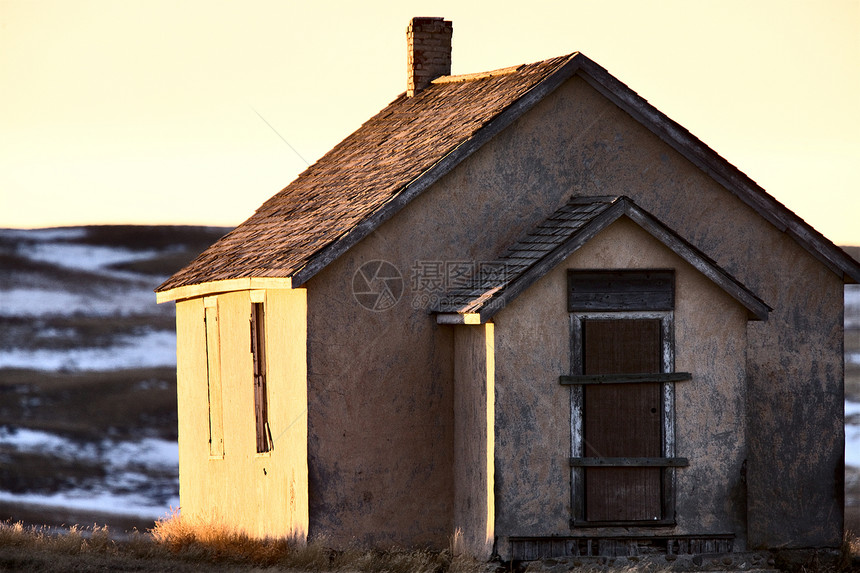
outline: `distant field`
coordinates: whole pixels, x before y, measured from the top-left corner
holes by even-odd
[[[846,285],[846,299],[845,320],[846,328],[844,336],[845,354],[845,389],[846,399],[860,403],[860,285]],[[860,533],[860,472],[857,468],[847,467],[845,478],[845,494],[846,498],[845,517],[845,529],[856,534]],[[843,247],[843,249],[860,262],[860,246]]]
[[[845,365],[845,385],[846,397],[856,401],[860,401],[860,329],[846,330],[845,335],[845,350],[846,356],[853,356],[858,357],[854,360],[846,360]]]
[[[846,285],[845,332],[845,389],[847,398],[860,402],[860,285]],[[860,261],[860,246],[841,247],[856,260]]]
[[[107,523],[115,529],[148,528],[178,502],[174,311],[171,304],[155,305],[154,288],[227,231],[223,228],[191,227],[99,226],[21,231],[0,229],[0,518],[46,525]]]

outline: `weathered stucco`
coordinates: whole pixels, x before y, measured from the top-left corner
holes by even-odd
[[[432,323],[410,279],[417,261],[492,261],[508,245],[575,194],[625,194],[681,234],[774,307],[770,321],[751,327],[748,357],[750,437],[748,464],[751,545],[758,546],[837,546],[841,537],[841,497],[835,494],[841,463],[841,300],[841,281],[798,245],[580,79],[574,78],[554,92],[309,282],[311,492],[312,529],[338,536],[344,522],[363,540],[387,539],[445,545],[453,520],[451,334]],[[404,297],[392,309],[376,313],[363,309],[350,294],[352,276],[364,262],[381,258],[394,264],[404,276]],[[531,456],[536,474],[549,480],[560,479],[551,457]],[[547,436],[527,447],[555,452],[566,438]],[[563,388],[555,388],[523,402],[524,412]],[[497,503],[497,524],[516,511]],[[564,351],[554,359],[561,366],[569,359]],[[805,507],[799,511],[797,497],[802,490]],[[796,352],[798,348],[811,351],[811,360]],[[496,476],[497,487],[505,487],[504,476]],[[816,306],[805,314],[812,298]]]
[[[496,478],[498,551],[506,557],[508,536],[569,536],[573,534],[605,535],[620,532],[610,528],[571,528],[571,481],[569,464],[571,432],[571,387],[559,384],[559,376],[570,374],[571,323],[567,309],[567,269],[675,269],[676,278],[674,322],[676,371],[691,372],[694,380],[675,384],[676,456],[689,458],[690,466],[676,470],[677,527],[647,528],[643,534],[736,534],[736,545],[742,548],[745,536],[745,501],[741,470],[745,455],[745,344],[746,310],[708,279],[635,224],[624,217],[608,227],[495,315],[496,333]]]
[[[254,410],[253,370],[250,351],[250,323],[251,301],[249,290],[217,295],[218,329],[220,335],[221,375],[223,403],[224,456],[209,456],[209,402],[207,390],[207,355],[203,297],[177,302],[177,347],[180,454],[180,505],[183,518],[224,524],[258,536],[294,537],[302,541],[308,531],[306,385],[306,290],[271,290],[265,293],[269,422],[274,442],[273,451],[257,455]]]
[[[749,438],[747,473],[749,489],[749,542],[752,547],[837,546],[841,543],[843,443],[842,380],[842,281],[789,236],[764,220],[749,207],[583,81],[573,77],[436,185],[472,189],[478,231],[471,225],[455,226],[454,236],[474,248],[497,239],[510,240],[557,207],[571,194],[593,195],[626,194],[729,271],[775,309],[767,322],[750,325],[747,357]]]

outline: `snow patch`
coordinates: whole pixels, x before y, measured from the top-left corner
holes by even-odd
[[[109,465],[116,467],[123,467],[135,464],[141,464],[152,467],[163,466],[178,467],[179,458],[177,442],[151,438],[145,438],[136,442],[105,442],[110,444]]]
[[[860,467],[860,425],[845,424],[845,464],[848,466]],[[845,418],[855,415],[860,414],[860,402],[855,402],[845,400]]]
[[[846,285],[844,289],[844,302],[845,306],[844,313],[844,325],[846,329],[860,329],[860,285]]]
[[[845,297],[845,302],[846,306],[852,306],[860,309],[860,285],[845,285],[844,289]]]
[[[69,440],[56,435],[45,432],[32,430],[24,428],[16,428],[0,427],[0,445],[9,445],[14,447],[19,451],[67,451]]]
[[[178,442],[152,438],[146,438],[136,441],[119,441],[108,439],[96,443],[90,442],[83,444],[52,433],[24,428],[10,427],[0,427],[0,445],[11,447],[20,452],[37,452],[43,454],[49,453],[56,457],[89,461],[98,461],[103,458],[108,466],[116,468],[124,468],[130,465],[137,464],[169,468],[178,466]]]
[[[31,452],[67,459],[96,462],[106,469],[106,475],[103,480],[85,486],[49,494],[0,492],[0,500],[56,507],[132,515],[155,519],[165,516],[179,504],[177,493],[178,459],[178,443],[149,437],[138,441],[118,441],[107,439],[100,442],[80,443],[51,433],[21,428],[0,427],[0,445],[24,453]],[[164,472],[164,477],[156,478],[135,469],[142,467],[155,468]]]
[[[86,237],[88,230],[83,227],[60,227],[56,228],[26,229],[0,229],[0,238],[9,238],[19,241],[23,240],[38,241],[78,240]]]
[[[145,496],[134,494],[117,495],[109,492],[90,492],[79,490],[74,490],[69,492],[61,492],[50,494],[22,494],[0,491],[0,500],[7,502],[31,504],[53,508],[73,509],[99,512],[120,515],[132,515],[153,520],[167,517],[172,514],[172,508],[179,508],[179,500],[178,496],[173,497],[167,506],[150,504]]]
[[[111,265],[115,264],[149,259],[157,255],[159,251],[133,251],[128,249],[104,246],[57,243],[48,243],[44,244],[33,244],[27,247],[19,249],[19,254],[24,254],[31,260],[48,263],[61,267],[77,270],[100,271]]]
[[[847,400],[845,402],[845,408],[844,413],[846,417],[857,414],[860,414],[860,402],[855,402]]]
[[[860,467],[860,426],[852,425],[846,425],[845,430],[845,464],[848,466]]]
[[[121,289],[100,295],[78,294],[61,290],[33,289],[13,289],[0,292],[0,317],[70,316],[80,314],[91,316],[105,316],[156,315],[172,311],[171,305],[157,306],[154,293],[148,290],[131,290]]]
[[[119,337],[120,344],[105,348],[75,348],[63,350],[38,349],[34,350],[16,349],[8,349],[0,350],[0,368],[24,368],[49,371],[79,371],[94,370],[98,371],[169,366],[176,366],[176,335],[174,331],[153,331],[137,336],[127,336]]]

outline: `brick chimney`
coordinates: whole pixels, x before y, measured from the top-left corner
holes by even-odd
[[[439,17],[414,17],[407,28],[407,97],[412,97],[430,84],[433,79],[451,74],[451,44],[453,31],[452,22]]]

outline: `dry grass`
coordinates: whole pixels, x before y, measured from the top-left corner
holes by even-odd
[[[26,527],[20,522],[14,523],[5,522],[0,527],[0,545],[6,546],[29,547],[34,548],[38,546],[47,550],[63,553],[74,554],[90,551],[104,551],[113,544],[106,528],[96,527],[91,532],[91,539],[86,539],[83,534],[83,530],[78,526],[74,526],[62,534],[52,533],[48,528]]]
[[[860,539],[850,530],[846,529],[841,550],[841,556],[839,564],[840,569],[844,571],[850,571],[855,561],[860,559]]]
[[[77,572],[114,571],[135,571],[150,573],[171,571],[181,573],[200,570],[199,564],[174,559],[166,549],[154,542],[150,534],[135,532],[118,542],[112,537],[107,527],[82,528],[78,526],[60,529],[37,526],[25,526],[20,522],[0,522],[0,571],[27,571],[31,573],[73,571]],[[237,568],[215,567],[206,569],[213,571],[233,571]]]
[[[242,532],[226,526],[203,526],[182,517],[175,512],[171,517],[156,521],[155,526],[151,533],[155,541],[175,554],[196,559],[208,560],[249,561],[263,566],[274,565],[288,557],[294,544],[282,539],[255,539]]]
[[[452,556],[451,550],[437,551],[425,549],[372,549],[356,547],[339,550],[327,548],[323,539],[308,544],[286,539],[257,539],[225,524],[199,523],[175,514],[157,522],[151,533],[154,541],[175,555],[187,559],[210,562],[251,564],[264,567],[276,567],[294,571],[324,571],[378,573],[469,573],[487,570],[487,566],[463,555]]]
[[[20,523],[0,522],[0,571],[91,571],[186,572],[203,570],[213,572],[270,570],[298,573],[332,572],[353,573],[486,573],[492,571],[522,571],[549,572],[568,567],[553,560],[514,567],[483,563],[461,556],[453,557],[451,549],[443,551],[392,549],[385,550],[360,548],[332,550],[319,541],[305,545],[285,540],[258,540],[224,526],[196,525],[175,515],[157,523],[154,529],[145,533],[135,532],[125,538],[113,539],[106,527],[81,528],[77,526],[63,530],[25,526]],[[848,532],[844,540],[842,558],[839,563],[821,564],[816,560],[793,566],[796,571],[830,573],[856,571],[860,552],[860,539]],[[678,564],[624,561],[623,566],[620,561],[614,565],[602,561],[584,565],[576,570],[621,572],[644,571],[654,572],[676,570]],[[459,545],[456,533],[451,539],[452,549]]]

